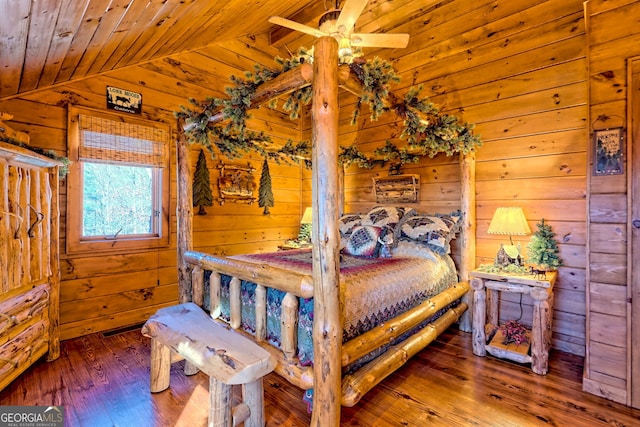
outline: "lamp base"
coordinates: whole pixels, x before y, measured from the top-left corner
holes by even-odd
[[[501,248],[496,255],[495,261],[495,265],[503,266],[514,264],[519,266],[523,266],[523,260],[520,253],[520,245],[507,245],[501,244]]]
[[[298,236],[298,240],[308,241],[310,242],[311,241],[312,233],[312,224],[302,223],[304,224],[301,224]]]

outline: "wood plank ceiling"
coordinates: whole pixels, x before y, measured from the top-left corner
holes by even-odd
[[[212,0],[40,0],[24,1],[0,0],[0,100],[52,86],[80,80],[111,71],[224,42],[249,37],[268,36],[272,46],[284,55],[302,45],[311,46],[314,38],[271,25],[267,19],[274,14],[315,27],[321,14],[336,5],[329,0],[229,0],[224,2]],[[407,22],[425,13],[437,1],[397,0],[371,0],[356,23],[356,30],[360,32],[409,32]]]

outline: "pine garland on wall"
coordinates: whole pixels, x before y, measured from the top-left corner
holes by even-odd
[[[209,171],[207,167],[205,152],[201,148],[198,158],[194,175],[192,188],[193,200],[193,206],[198,208],[198,215],[206,215],[205,206],[213,206],[213,195],[211,190],[210,177]]]
[[[270,173],[267,159],[264,159],[260,181],[258,202],[259,206],[264,208],[263,212],[264,216],[270,214],[269,208],[274,206],[274,197],[272,189],[272,185]]]

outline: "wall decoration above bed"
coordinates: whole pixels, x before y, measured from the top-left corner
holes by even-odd
[[[219,191],[220,193],[219,201],[222,206],[227,201],[252,204],[255,200],[254,193],[256,186],[253,174],[255,170],[249,163],[247,166],[233,165],[227,165],[221,162],[217,165],[220,170],[220,176],[218,180]]]
[[[405,174],[386,177],[375,177],[373,178],[376,203],[391,204],[414,203],[418,203],[419,190],[420,186],[418,174]]]

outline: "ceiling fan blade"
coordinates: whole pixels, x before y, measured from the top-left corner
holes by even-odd
[[[364,9],[368,2],[368,0],[346,0],[336,23],[336,28],[338,28],[342,33],[346,34],[350,33],[353,29],[356,21]]]
[[[361,47],[373,47],[396,48],[404,48],[408,45],[409,39],[409,34],[403,34],[399,33],[395,34],[375,33],[369,33],[365,34],[351,34],[351,42],[354,46]]]
[[[279,25],[287,28],[305,33],[319,38],[319,37],[326,36],[327,34],[319,30],[300,23],[283,18],[276,16],[271,16],[268,21],[273,24]]]

